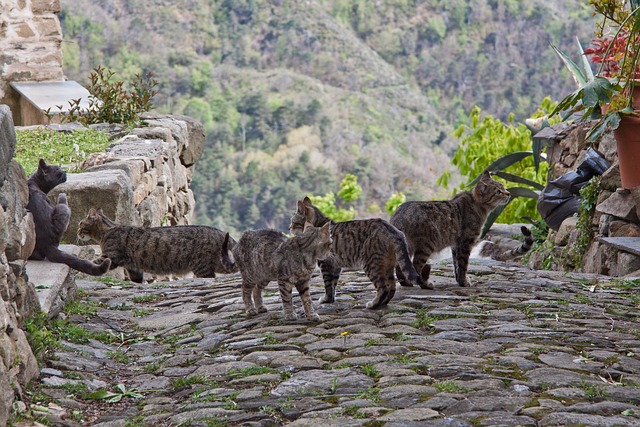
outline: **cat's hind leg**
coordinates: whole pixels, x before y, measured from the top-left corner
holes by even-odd
[[[455,278],[459,286],[464,287],[469,287],[471,286],[466,276],[468,267],[469,259],[471,251],[471,244],[466,243],[458,246],[452,247],[452,254]]]
[[[284,319],[289,321],[298,319],[296,315],[293,308],[292,296],[292,292],[293,284],[287,280],[283,279],[278,279],[278,285],[282,302]]]
[[[268,311],[263,302],[263,292],[269,282],[265,282],[257,285],[253,290],[253,299],[258,313],[264,313]]]
[[[244,303],[247,316],[254,316],[258,314],[258,312],[253,302],[252,296],[254,289],[258,287],[254,283],[250,283],[243,279],[241,290],[242,294],[243,303]]]
[[[303,308],[307,319],[313,321],[320,321],[320,316],[316,313],[314,309],[312,300],[310,296],[309,280],[299,280],[295,285],[299,295],[302,302]]]
[[[416,251],[413,258],[413,264],[416,271],[421,276],[422,280],[426,286],[429,286],[428,282],[430,274],[431,266],[428,262],[428,260],[431,255],[432,254],[424,251]],[[427,287],[428,289],[431,287]]]
[[[323,260],[318,262],[321,270],[325,287],[325,295],[318,301],[321,303],[331,303],[335,302],[336,287],[341,273],[341,267],[333,259],[330,258]]]
[[[144,278],[143,272],[141,272],[134,270],[130,269],[126,269],[126,271],[130,281],[137,283],[142,283]]]
[[[59,244],[63,234],[67,230],[71,215],[71,211],[68,206],[65,192],[58,195],[57,203],[53,210],[51,218],[52,228],[53,232],[56,237],[56,244]]]

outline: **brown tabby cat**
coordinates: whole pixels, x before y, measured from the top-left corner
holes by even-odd
[[[471,249],[480,235],[482,227],[489,213],[497,206],[506,204],[511,196],[502,184],[492,179],[486,170],[477,184],[472,190],[459,193],[453,199],[446,201],[412,201],[401,204],[391,217],[390,222],[405,234],[415,270],[421,273],[422,281],[428,281],[431,266],[427,262],[432,254],[447,247],[451,247],[456,282],[461,286],[470,286],[466,276]],[[402,286],[413,286],[404,279],[401,269],[395,269]]]
[[[36,239],[35,249],[29,258],[35,260],[42,260],[47,259],[51,262],[65,264],[83,273],[98,276],[108,271],[111,261],[107,259],[103,259],[100,265],[60,250],[59,245],[63,235],[68,226],[71,214],[65,193],[59,193],[55,207],[46,194],[54,188],[67,180],[66,172],[57,165],[47,165],[44,160],[40,158],[37,170],[31,175],[27,181],[29,193],[29,200],[26,208],[32,215],[35,227]]]
[[[307,223],[302,233],[289,239],[281,232],[273,230],[245,231],[233,249],[233,261],[225,243],[222,248],[222,259],[227,266],[232,267],[235,263],[239,269],[242,277],[242,295],[248,317],[268,310],[263,306],[262,291],[273,280],[277,280],[282,301],[285,320],[296,320],[292,302],[292,289],[295,285],[301,298],[306,318],[315,321],[320,319],[314,309],[309,293],[309,282],[318,258],[322,258],[328,254],[331,244],[328,224],[320,229]]]
[[[367,308],[374,309],[386,306],[395,294],[396,286],[393,270],[396,263],[400,265],[409,281],[423,288],[427,288],[413,268],[404,236],[398,229],[382,219],[372,219],[337,222],[332,221],[324,215],[314,206],[309,198],[305,197],[304,201],[298,201],[297,210],[291,218],[290,230],[294,234],[300,233],[305,222],[309,222],[316,226],[331,224],[331,234],[333,241],[330,254],[324,259],[320,258],[318,263],[321,269],[325,285],[325,295],[319,302],[324,303],[331,303],[335,301],[336,287],[342,268],[362,268],[372,282],[376,290],[376,297],[367,304]]]
[[[162,227],[143,227],[120,225],[109,219],[102,210],[91,208],[86,217],[79,224],[77,235],[82,240],[93,240],[99,243],[101,248],[101,259],[111,258],[111,268],[122,266],[127,270],[132,281],[142,283],[144,271],[155,274],[181,274],[193,272],[196,277],[214,278],[216,273],[231,273],[237,271],[224,266],[219,256],[226,233],[213,227],[193,225]],[[232,247],[236,242],[231,238]]]

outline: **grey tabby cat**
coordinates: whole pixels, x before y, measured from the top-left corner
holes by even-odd
[[[521,226],[521,231],[525,239],[516,247],[509,247],[511,243],[517,242],[517,240],[506,239],[502,238],[493,238],[486,236],[484,241],[479,244],[479,255],[482,257],[489,258],[500,261],[504,261],[515,260],[521,257],[530,250],[534,242],[534,240],[531,232],[526,226]]]
[[[225,243],[222,248],[222,260],[230,268],[235,265],[239,268],[242,278],[242,296],[248,317],[268,310],[263,306],[262,292],[271,280],[277,280],[282,302],[285,320],[296,320],[296,315],[293,309],[292,296],[292,288],[295,286],[301,298],[306,318],[315,321],[320,319],[314,309],[309,293],[309,281],[316,264],[316,260],[327,255],[330,249],[331,241],[328,224],[320,228],[307,224],[302,233],[289,239],[281,232],[273,230],[245,231],[233,249],[233,260]]]
[[[489,213],[497,206],[506,204],[511,196],[502,184],[492,179],[489,173],[485,171],[476,185],[472,190],[459,193],[453,199],[445,201],[411,201],[401,204],[391,217],[390,222],[405,234],[415,270],[420,272],[423,281],[428,281],[431,267],[427,262],[431,255],[447,247],[451,247],[456,282],[461,286],[470,286],[466,276],[471,250],[480,235],[482,227]],[[396,267],[396,272],[402,286],[411,286],[404,277],[401,270]]]
[[[374,309],[386,306],[395,294],[396,286],[394,275],[394,265],[400,265],[409,281],[423,288],[428,288],[427,284],[421,280],[412,265],[404,235],[398,229],[382,219],[372,219],[335,222],[323,215],[318,208],[314,206],[309,198],[305,197],[304,201],[298,201],[297,208],[291,219],[290,229],[293,234],[301,233],[305,222],[309,222],[316,226],[331,224],[331,234],[333,241],[330,254],[324,259],[320,258],[318,263],[321,269],[325,285],[325,296],[321,299],[320,303],[331,303],[335,301],[336,287],[342,268],[361,268],[372,282],[376,290],[376,297],[367,304],[367,308]]]
[[[234,273],[236,269],[226,267],[220,258],[220,253],[226,233],[218,229],[207,226],[192,225],[161,227],[140,227],[117,224],[106,216],[101,209],[91,208],[86,217],[79,223],[77,235],[83,241],[93,240],[99,243],[101,248],[101,259],[111,258],[111,269],[122,266],[127,270],[132,281],[140,283],[143,281],[143,272],[158,274],[184,274],[192,271],[196,277],[214,278],[216,273]],[[231,245],[236,243],[231,238]]]

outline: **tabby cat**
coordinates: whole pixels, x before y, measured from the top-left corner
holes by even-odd
[[[184,274],[192,271],[196,277],[214,278],[216,273],[231,273],[238,270],[226,268],[219,256],[225,236],[225,232],[209,226],[192,225],[159,227],[140,227],[117,224],[106,216],[101,209],[91,208],[86,217],[79,223],[77,235],[83,241],[93,240],[99,243],[101,248],[101,258],[111,258],[111,268],[122,266],[127,270],[131,280],[140,284],[143,280],[143,273],[162,274]],[[231,247],[236,243],[231,239]]]
[[[482,241],[479,245],[479,256],[496,260],[501,261],[516,260],[522,256],[530,250],[534,242],[531,231],[526,226],[521,226],[521,231],[525,239],[516,247],[509,247],[508,243],[504,241],[509,239],[493,239],[489,237],[485,237],[487,240]]]
[[[453,199],[445,201],[412,201],[401,204],[391,217],[390,222],[405,234],[415,270],[420,272],[423,281],[428,281],[431,266],[427,262],[432,254],[447,247],[451,247],[456,282],[461,286],[470,286],[466,276],[471,250],[480,235],[482,227],[489,213],[497,206],[506,204],[511,196],[502,184],[492,179],[489,173],[485,171],[476,185],[472,190],[459,193]],[[412,286],[405,280],[401,269],[395,269],[402,286]]]
[[[103,260],[99,265],[60,250],[59,245],[63,235],[68,226],[72,210],[68,207],[66,195],[62,192],[58,196],[55,207],[47,195],[53,188],[66,181],[66,172],[58,166],[46,164],[44,160],[40,158],[37,170],[31,175],[27,181],[29,193],[29,200],[26,208],[32,215],[35,227],[36,239],[35,248],[29,259],[38,260],[47,259],[52,262],[65,264],[74,269],[87,274],[98,276],[109,270],[111,262],[108,258]]]
[[[301,233],[305,221],[317,226],[331,224],[331,234],[333,241],[330,254],[318,262],[322,272],[325,285],[325,295],[319,302],[324,303],[331,303],[335,301],[336,287],[342,268],[362,268],[372,282],[376,290],[376,297],[367,304],[367,308],[374,309],[386,306],[395,294],[396,286],[394,275],[394,266],[398,263],[411,283],[417,284],[423,288],[428,288],[427,284],[421,280],[411,263],[404,235],[398,229],[382,219],[355,220],[343,222],[334,222],[321,213],[319,209],[313,205],[309,198],[305,197],[304,201],[298,201],[297,208],[291,219],[290,229],[293,234]]]
[[[242,278],[242,296],[248,317],[268,310],[263,306],[262,291],[273,280],[277,280],[282,302],[285,320],[296,320],[292,302],[292,288],[295,286],[301,298],[306,318],[315,321],[319,320],[319,316],[315,313],[309,293],[309,281],[318,259],[326,256],[330,250],[331,242],[328,224],[323,227],[314,227],[307,222],[303,232],[289,239],[281,232],[273,230],[245,231],[232,251],[233,261],[225,244],[222,249],[222,258],[227,266],[238,265]]]

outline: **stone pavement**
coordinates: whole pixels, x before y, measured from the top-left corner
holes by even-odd
[[[93,278],[77,280],[83,312],[67,313],[67,322],[88,332],[83,340],[71,332],[46,366],[32,395],[32,411],[49,419],[50,425],[116,427],[149,426],[398,426],[640,426],[640,356],[639,282],[598,276],[530,270],[519,265],[473,259],[469,270],[473,288],[459,288],[455,283],[450,262],[433,265],[432,278],[436,290],[399,287],[388,309],[373,311],[364,308],[375,292],[367,278],[360,272],[342,273],[336,304],[318,306],[321,322],[284,322],[275,282],[268,287],[266,301],[269,312],[248,319],[244,313],[237,274],[210,279],[190,279],[141,285]],[[317,274],[311,282],[315,301],[324,291]],[[104,399],[88,398],[96,390]],[[115,402],[108,403],[107,390]]]

